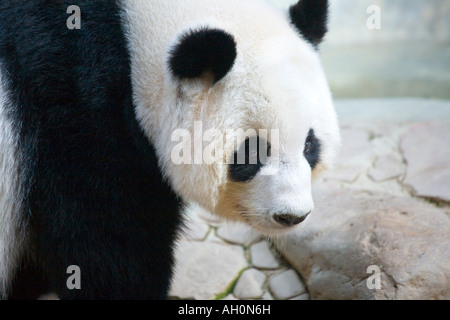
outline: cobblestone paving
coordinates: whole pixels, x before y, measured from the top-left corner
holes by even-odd
[[[185,235],[179,245],[177,253],[178,265],[172,291],[172,297],[180,299],[278,299],[308,299],[305,286],[299,274],[286,262],[269,241],[249,230],[243,225],[221,222],[203,210],[193,207],[190,211]]]

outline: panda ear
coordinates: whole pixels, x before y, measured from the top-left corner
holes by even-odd
[[[214,79],[215,84],[226,76],[233,66],[237,55],[236,43],[233,36],[222,30],[205,27],[197,30],[191,30],[183,34],[178,42],[170,52],[169,66],[171,71],[174,76],[180,79],[192,79],[197,78],[208,72],[212,74]]]
[[[295,5],[291,6],[289,13],[292,22],[300,33],[304,36],[306,40],[313,44],[316,48],[320,44],[327,32],[328,12],[328,0],[301,0]]]

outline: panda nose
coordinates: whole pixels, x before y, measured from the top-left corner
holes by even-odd
[[[281,225],[291,227],[299,224],[303,222],[308,216],[311,212],[308,213],[302,216],[290,214],[277,214],[273,216],[275,221]]]

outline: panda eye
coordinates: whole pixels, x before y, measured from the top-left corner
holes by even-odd
[[[311,139],[308,138],[308,139],[305,144],[304,154],[305,152],[305,154],[309,154],[311,153],[312,143]]]
[[[316,167],[319,162],[320,158],[320,151],[321,147],[320,142],[315,135],[314,131],[315,130],[311,129],[308,134],[308,136],[305,143],[304,151],[304,155],[313,170]]]
[[[269,143],[259,137],[252,137],[247,139],[235,153],[233,164],[230,165],[229,172],[231,179],[236,182],[247,182],[253,179],[264,165],[266,163],[271,151]]]

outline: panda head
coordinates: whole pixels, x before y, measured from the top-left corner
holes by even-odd
[[[194,201],[224,218],[245,222],[265,235],[278,235],[294,229],[314,210],[311,186],[312,177],[330,165],[340,143],[338,124],[327,82],[316,50],[326,32],[328,3],[324,0],[303,0],[286,11],[279,10],[263,1],[239,2],[240,10],[232,12],[220,7],[216,16],[212,13],[205,21],[178,31],[165,52],[165,75],[160,94],[171,114],[166,120],[160,119],[171,131],[159,132],[172,140],[155,138],[162,165],[175,190],[187,201]]]

